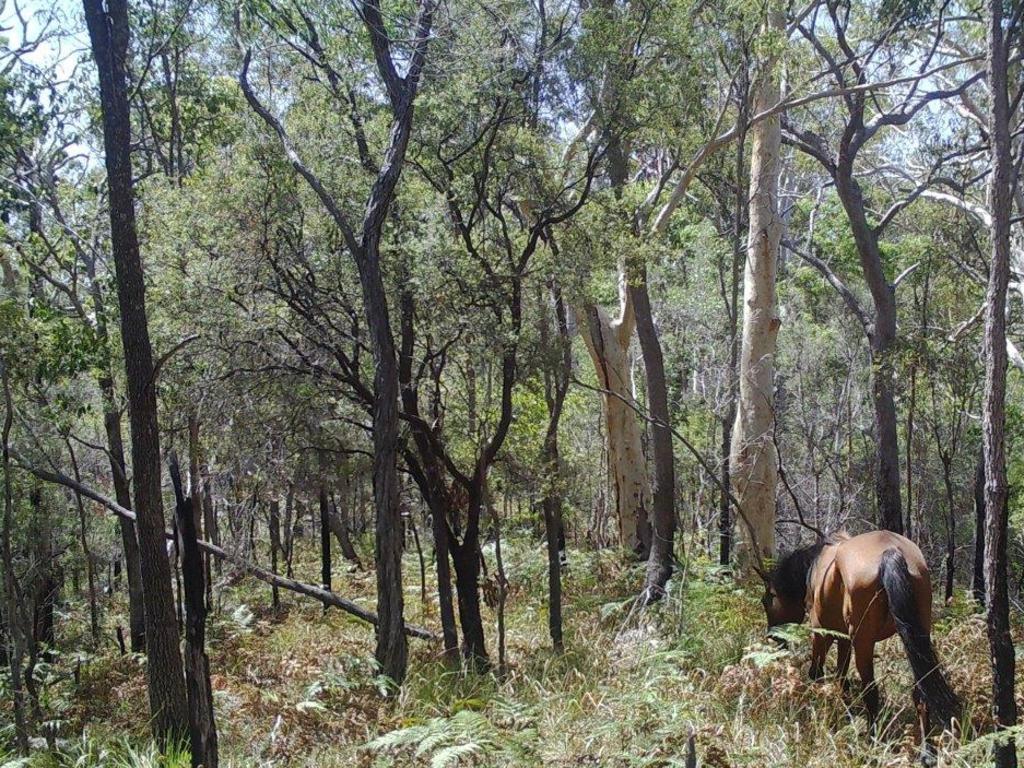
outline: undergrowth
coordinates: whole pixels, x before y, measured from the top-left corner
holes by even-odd
[[[765,765],[834,768],[916,765],[909,669],[897,639],[880,644],[876,669],[884,699],[880,729],[870,735],[855,689],[844,696],[836,680],[807,681],[807,630],[795,630],[791,651],[766,642],[758,591],[705,562],[693,560],[671,580],[665,601],[639,612],[632,603],[642,568],[614,551],[571,552],[564,597],[566,651],[554,654],[547,639],[545,559],[541,547],[524,539],[505,542],[505,563],[511,586],[507,619],[509,665],[504,677],[443,665],[433,644],[412,640],[408,679],[397,691],[375,671],[371,628],[349,616],[283,592],[281,612],[271,611],[269,587],[249,580],[223,579],[208,632],[222,766],[424,766],[665,767],[685,765],[690,742],[701,766],[724,768]],[[162,758],[148,739],[143,659],[121,654],[110,644],[87,653],[59,655],[49,669],[44,703],[51,718],[52,744],[38,743],[30,758],[20,761],[10,752],[11,726],[0,732],[0,766],[177,768],[188,764],[187,754],[172,749]],[[970,726],[956,739],[947,734],[938,746],[940,766],[960,768],[982,764],[991,745],[990,726],[988,651],[984,625],[970,601],[961,598],[937,609],[936,644],[954,688],[962,696]],[[409,621],[437,627],[436,606],[421,602],[417,565],[407,562],[406,604]],[[336,569],[334,589],[372,608],[373,572]],[[68,605],[64,644],[84,646],[84,606]],[[297,575],[312,579],[319,565],[310,542],[296,566]],[[114,605],[106,617],[108,637],[123,606]],[[493,653],[494,614],[485,607]]]

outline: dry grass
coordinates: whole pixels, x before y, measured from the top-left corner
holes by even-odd
[[[566,652],[556,656],[547,644],[544,563],[540,549],[522,541],[505,545],[513,587],[508,619],[509,671],[504,679],[444,667],[430,644],[413,640],[409,678],[399,692],[390,691],[374,671],[370,628],[340,613],[284,594],[282,614],[269,611],[269,589],[245,581],[224,591],[210,628],[210,648],[223,765],[326,766],[455,765],[510,766],[683,766],[688,736],[693,733],[700,765],[720,768],[764,765],[821,768],[916,765],[909,669],[896,639],[880,645],[877,669],[884,697],[883,728],[871,737],[855,695],[843,696],[835,680],[808,683],[806,643],[785,654],[763,644],[763,617],[755,595],[699,564],[673,583],[668,601],[641,615],[629,606],[640,571],[612,552],[574,553],[565,592]],[[53,686],[52,699],[61,701],[64,735],[86,733],[86,740],[102,743],[124,738],[144,744],[146,700],[142,670],[137,660],[103,652],[84,665],[79,686],[66,681]],[[969,740],[990,727],[987,646],[984,625],[965,602],[939,610],[936,634],[939,651],[974,728],[955,742],[948,735],[940,746],[940,765],[961,768],[983,763],[986,744]],[[414,562],[408,562],[407,599],[409,620],[436,627],[435,608],[421,603]],[[335,579],[334,589],[372,605],[373,574],[342,572]],[[311,551],[297,569],[300,575],[316,571]],[[78,740],[74,738],[63,763],[71,763]],[[494,616],[484,609],[492,630]]]

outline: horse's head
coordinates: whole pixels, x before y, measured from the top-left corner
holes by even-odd
[[[803,548],[783,556],[765,579],[765,592],[762,598],[762,604],[765,610],[769,629],[785,624],[802,622],[806,615],[806,600],[811,572],[814,563],[823,548],[822,543]]]
[[[766,614],[768,630],[778,626],[791,623],[799,623],[804,620],[806,609],[803,599],[797,600],[781,595],[773,583],[769,582],[765,584],[765,592],[762,598],[762,604]]]

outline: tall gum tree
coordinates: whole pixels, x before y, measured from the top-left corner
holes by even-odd
[[[774,358],[780,321],[776,306],[776,273],[783,226],[779,213],[778,198],[781,137],[781,119],[776,115],[763,120],[752,127],[747,254],[744,277],[742,332],[739,359],[738,398],[730,452],[730,474],[736,497],[747,516],[746,524],[739,526],[741,544],[736,553],[741,563],[753,554],[758,560],[772,556],[775,550],[775,510],[778,467],[774,439]],[[780,96],[777,49],[784,26],[783,15],[778,9],[770,9],[764,28],[764,37],[769,50],[754,86],[753,112],[761,113],[777,103]]]

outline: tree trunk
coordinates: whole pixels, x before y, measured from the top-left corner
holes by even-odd
[[[88,524],[86,510],[80,493],[74,491],[74,495],[79,521],[79,541],[85,561],[90,613],[90,630],[92,642],[94,647],[98,646],[100,640],[99,611],[97,599],[97,594],[94,559],[88,543]],[[71,441],[67,438],[66,442],[75,480],[80,482],[81,478],[76,455]]]
[[[295,525],[295,503],[294,484],[289,482],[285,505],[284,530],[284,548],[286,563],[286,574],[289,578],[293,576],[293,560]]]
[[[886,278],[876,233],[868,221],[862,191],[854,175],[853,158],[841,153],[834,177],[838,196],[845,210],[857,248],[862,270],[871,293],[874,307],[873,323],[868,333],[871,362],[871,386],[875,420],[876,462],[876,495],[879,527],[903,534],[900,469],[898,442],[898,421],[894,395],[894,374],[897,311],[894,287]]]
[[[103,405],[103,417],[113,486],[117,503],[128,509],[132,508],[130,488],[126,470],[120,412],[115,397],[110,343],[106,314],[106,308],[100,286],[95,277],[95,261],[91,260],[87,266],[92,284],[91,290],[93,309],[96,316],[96,334],[103,365],[97,379]],[[130,646],[133,653],[142,653],[145,648],[145,612],[138,542],[134,523],[124,518],[118,518],[129,597],[129,624]]]
[[[139,547],[134,522],[120,517],[118,521],[120,531],[129,596],[129,622],[130,646],[133,653],[142,653],[145,649],[145,606],[143,593]],[[131,496],[126,470],[120,418],[114,403],[112,380],[105,376],[101,384],[104,406],[104,418],[115,497],[119,505],[132,510]]]
[[[30,493],[30,502],[33,512],[31,527],[31,536],[36,548],[35,555],[36,565],[32,580],[35,595],[32,601],[33,615],[33,626],[32,637],[35,644],[45,646],[44,655],[50,655],[56,643],[55,628],[55,607],[59,585],[55,572],[56,564],[53,556],[52,533],[49,515],[42,501],[41,490],[35,486]],[[26,686],[31,683],[26,678]]]
[[[1009,273],[1010,250],[1011,186],[1014,172],[1009,122],[1010,118],[1007,78],[1008,45],[1004,37],[1003,0],[988,0],[988,79],[992,100],[989,128],[992,169],[990,192],[992,208],[992,261],[986,298],[984,346],[986,369],[982,421],[985,474],[985,579],[987,595],[987,623],[993,679],[993,705],[998,731],[1013,728],[1017,721],[1015,693],[1015,651],[1010,631],[1007,574],[1007,536],[1008,516],[1005,444],[1005,404],[1007,363],[1006,340],[1006,302]],[[1015,741],[1011,735],[995,747],[996,768],[1014,768],[1017,764]]]
[[[5,654],[9,667],[14,727],[14,745],[20,755],[27,758],[30,745],[30,739],[26,694],[23,678],[23,661],[31,633],[27,607],[23,592],[19,585],[11,546],[14,533],[14,503],[9,441],[13,420],[13,406],[11,394],[8,361],[4,358],[0,363],[5,404],[5,411],[2,434],[2,462],[4,495],[3,526],[0,532],[0,552],[3,562],[5,609],[4,614],[5,644]]]
[[[731,516],[731,481],[730,462],[733,431],[737,410],[739,371],[739,336],[738,332],[740,271],[743,263],[743,232],[745,223],[748,191],[745,185],[745,164],[746,126],[748,111],[748,82],[745,74],[742,79],[741,104],[737,122],[738,135],[736,145],[735,170],[735,196],[733,217],[732,252],[730,276],[730,294],[726,295],[723,287],[723,298],[728,313],[729,331],[728,407],[722,420],[721,461],[721,484],[719,500],[719,565],[730,566],[733,523]]]
[[[348,523],[344,516],[340,513],[335,502],[332,494],[328,516],[328,523],[332,532],[340,545],[343,556],[358,568],[362,569],[362,564],[351,540]]]
[[[568,326],[565,306],[559,285],[552,284],[555,317],[558,334],[559,359],[555,370],[550,366],[545,366],[543,373],[545,399],[548,413],[548,422],[541,455],[544,479],[542,504],[548,569],[548,626],[553,647],[557,652],[564,648],[562,615],[561,550],[564,545],[562,506],[563,495],[558,433],[571,371],[571,343],[568,337]],[[541,347],[546,350],[550,348],[551,340],[547,312],[543,312],[540,328]]]
[[[775,278],[783,225],[778,210],[779,161],[781,141],[781,119],[774,115],[751,128],[752,144],[748,216],[749,220],[747,258],[744,280],[742,337],[739,362],[739,388],[736,419],[732,435],[730,463],[734,494],[747,519],[739,526],[740,544],[736,553],[741,566],[775,555],[775,501],[777,478],[777,459],[774,443],[774,358],[780,321],[776,312]],[[776,60],[773,56],[766,62],[756,84],[752,110],[755,115],[773,106],[779,100],[779,79]],[[784,23],[780,13],[770,10],[767,25],[776,30]]]
[[[463,657],[481,669],[486,668],[488,656],[486,649],[484,631],[480,609],[479,590],[480,558],[478,533],[473,530],[476,526],[471,526],[460,545],[450,542],[452,558],[456,576],[455,580],[459,611],[459,617],[463,638]]]
[[[956,521],[955,500],[955,495],[952,478],[952,456],[942,455],[941,459],[943,466],[943,478],[946,495],[947,508],[946,521],[945,587],[944,598],[947,603],[952,599],[954,591],[955,573],[955,554],[956,550],[955,525]]]
[[[146,624],[147,667],[151,722],[154,734],[160,740],[182,738],[188,731],[188,710],[171,586],[171,575],[165,547],[155,372],[146,316],[144,279],[136,230],[132,182],[130,120],[126,71],[129,33],[128,10],[126,0],[108,0],[105,10],[102,0],[83,0],[90,40],[99,75],[106,168],[108,180],[112,247],[116,272],[130,414],[134,495]]]
[[[649,515],[651,492],[642,444],[642,431],[636,412],[629,405],[635,405],[633,381],[628,352],[635,321],[632,302],[622,276],[622,314],[613,321],[602,308],[592,305],[583,309],[584,322],[579,323],[580,330],[596,370],[599,386],[606,391],[602,396],[609,475],[614,494],[615,512],[621,546],[644,557],[648,551],[650,538]]]
[[[916,389],[917,367],[916,361],[911,363],[910,372],[910,389],[907,413],[906,440],[906,487],[907,509],[905,525],[905,531],[908,538],[915,539],[923,545],[921,538],[921,531],[917,530],[914,512],[913,499],[913,453],[914,421],[916,405]]]
[[[662,349],[654,322],[648,290],[646,266],[640,263],[631,277],[629,290],[631,295],[645,371],[650,415],[653,419],[652,427],[655,486],[652,505],[650,550],[647,563],[645,584],[639,600],[646,605],[658,600],[664,595],[665,587],[673,571],[675,520],[674,498],[675,494],[675,467],[667,387]]]
[[[196,524],[199,514],[194,495],[184,496],[177,458],[172,450],[170,460],[170,472],[176,500],[176,515],[182,543],[182,566],[186,612],[184,662],[189,710],[189,728],[192,768],[218,768],[218,750],[208,658],[205,648],[205,623],[206,617],[204,571],[204,560],[198,542]]]
[[[279,554],[283,553],[283,547],[281,543],[281,527],[279,505],[279,500],[275,497],[270,500],[268,521],[269,525],[271,569],[272,573],[279,573]],[[277,584],[272,584],[272,606],[275,612],[280,610],[279,590]]]
[[[985,572],[984,568],[985,556],[985,528],[986,522],[984,449],[981,450],[977,463],[974,486],[974,504],[975,516],[974,539],[974,555],[972,573],[972,593],[975,600],[980,606],[984,606],[986,601]]]
[[[406,451],[406,461],[430,509],[438,586],[438,599],[445,659],[451,663],[458,660],[458,644],[449,556],[451,551],[447,518],[451,502],[449,490],[445,483],[442,469],[426,423],[420,414],[418,392],[412,377],[412,358],[414,345],[415,307],[412,294],[405,290],[400,299],[400,316],[401,342],[399,358],[399,373],[403,409],[412,419],[411,426],[412,434],[421,462],[410,451]]]
[[[332,584],[331,538],[330,527],[330,516],[327,492],[325,486],[321,484],[319,491],[320,535],[321,551],[321,583],[323,589],[330,591]]]
[[[453,661],[458,659],[458,641],[456,628],[449,549],[448,532],[444,517],[445,511],[443,505],[431,506],[431,512],[438,586],[438,600],[442,631],[445,660]]]

